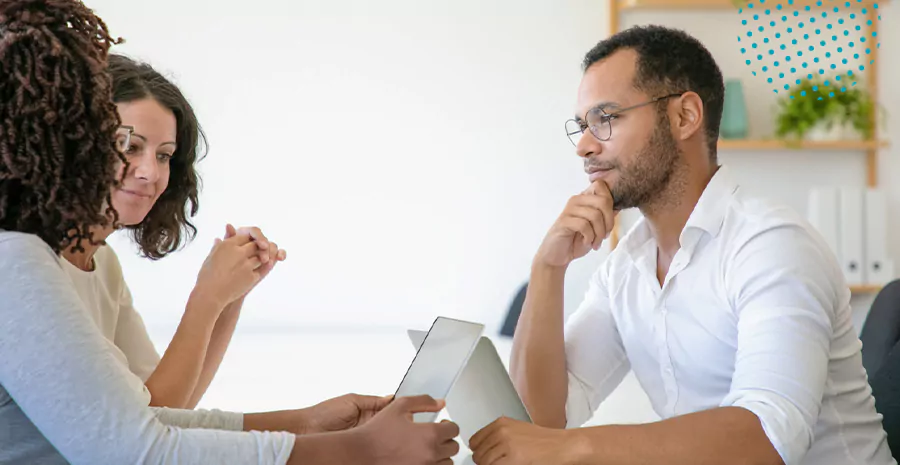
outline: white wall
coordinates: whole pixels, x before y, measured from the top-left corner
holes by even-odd
[[[201,164],[204,180],[198,240],[184,251],[154,264],[130,255],[124,240],[114,240],[136,299],[150,326],[170,328],[177,322],[201,261],[226,222],[258,225],[289,252],[289,259],[252,295],[242,327],[340,325],[423,326],[439,314],[479,320],[498,328],[516,288],[527,279],[532,253],[570,195],[580,192],[587,183],[562,126],[572,113],[582,54],[605,35],[607,9],[603,2],[575,0],[417,2],[411,1],[175,1],[134,2],[88,0],[115,33],[128,41],[116,50],[145,59],[173,76],[194,104],[212,143],[209,157]],[[599,255],[571,274],[573,296],[578,296]]]

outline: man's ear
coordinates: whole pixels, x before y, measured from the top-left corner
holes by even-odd
[[[681,97],[677,98],[669,108],[669,115],[672,125],[673,135],[679,140],[686,140],[694,136],[698,131],[702,133],[703,127],[704,113],[703,102],[699,95],[694,92],[686,92]]]

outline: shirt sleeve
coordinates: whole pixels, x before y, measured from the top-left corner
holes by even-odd
[[[121,284],[122,294],[119,300],[119,315],[115,333],[115,344],[125,354],[130,370],[137,375],[145,382],[155,370],[160,361],[160,356],[153,344],[146,329],[142,318],[134,307],[132,296],[123,278]]]
[[[200,409],[194,410],[172,409],[161,407],[162,408],[151,407],[151,409],[158,419],[165,425],[186,428],[194,428],[215,429],[233,431],[243,431],[243,414],[218,410],[204,410]]]
[[[566,324],[565,331],[565,342],[568,379],[568,393],[566,407],[567,427],[579,427],[590,419],[602,401],[606,399],[621,382],[630,370],[630,365],[617,327],[611,311],[609,294],[606,284],[606,264],[592,278],[584,300]]]
[[[146,398],[128,380],[136,377],[124,370],[111,353],[108,343],[81,307],[82,303],[51,250],[37,236],[7,232],[0,240],[0,255],[3,259],[3,268],[0,272],[0,351],[0,382],[24,414],[67,461],[73,464],[172,464],[205,463],[285,464],[293,447],[294,436],[286,433],[260,432],[241,432],[173,427],[163,424],[146,404]]]
[[[825,388],[839,281],[835,274],[836,267],[808,232],[801,227],[788,225],[771,228],[752,237],[739,247],[726,271],[726,284],[737,318],[738,339],[734,373],[730,392],[720,405],[746,408],[757,416],[768,438],[786,465],[798,464],[811,446]]]

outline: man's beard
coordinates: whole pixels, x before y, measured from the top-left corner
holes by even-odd
[[[658,120],[653,133],[645,146],[629,165],[619,167],[619,178],[611,190],[614,209],[618,211],[630,208],[640,207],[657,202],[659,196],[670,183],[676,168],[679,152],[676,142],[671,134],[669,129],[668,118],[664,116]]]

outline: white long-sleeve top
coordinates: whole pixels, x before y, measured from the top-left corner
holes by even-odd
[[[176,416],[169,422],[181,424],[204,423],[201,419],[194,423],[192,415],[203,416],[205,412],[164,412],[150,408],[142,379],[130,371],[115,354],[115,347],[101,332],[89,315],[56,256],[46,244],[34,235],[0,231],[0,464],[179,464],[221,463],[226,464],[285,464],[293,447],[294,436],[288,433],[244,432],[178,427],[164,424],[158,417],[171,413]]]

